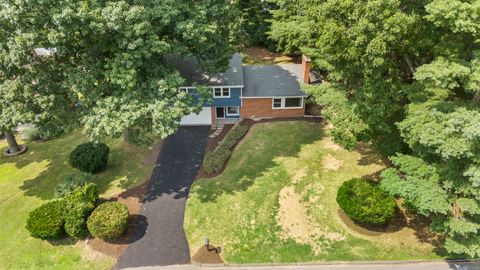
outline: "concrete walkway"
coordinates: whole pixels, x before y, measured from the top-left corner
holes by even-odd
[[[288,265],[266,266],[247,266],[237,267],[233,266],[223,267],[200,267],[192,265],[179,265],[150,267],[134,268],[128,270],[352,270],[350,269],[359,270],[480,270],[480,262],[446,262],[440,261],[438,262],[404,263],[393,263],[351,264],[347,263],[343,264],[334,264],[304,265]]]
[[[150,180],[148,189],[142,207],[140,215],[141,224],[135,224],[135,236],[136,241],[130,244],[125,252],[119,259],[115,268],[120,269],[131,267],[162,265],[187,264],[191,261],[188,244],[183,228],[185,204],[190,187],[202,162],[205,148],[208,140],[209,127],[182,127],[173,135],[165,139]]]

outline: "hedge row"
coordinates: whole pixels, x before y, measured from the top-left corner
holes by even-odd
[[[215,173],[220,173],[225,163],[232,153],[231,154],[231,150],[238,142],[248,131],[248,127],[241,125],[235,125],[217,147],[215,150],[208,153],[206,155],[203,162],[203,168],[205,172],[210,174]]]

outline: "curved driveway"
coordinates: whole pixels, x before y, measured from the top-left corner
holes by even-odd
[[[185,204],[190,187],[203,160],[204,152],[208,139],[209,127],[181,127],[175,134],[170,136],[163,142],[162,147],[150,180],[148,189],[141,210],[142,224],[136,224],[135,234],[144,234],[139,240],[130,244],[125,252],[119,259],[115,268],[119,269],[131,267],[162,265],[185,264],[190,263],[190,256],[188,244],[183,228]]]

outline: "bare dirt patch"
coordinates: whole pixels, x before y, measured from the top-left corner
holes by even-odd
[[[262,47],[250,47],[245,50],[247,57],[245,60],[245,64],[255,65],[278,64],[301,63],[301,56],[295,56],[287,55],[280,53],[272,52]]]
[[[330,241],[340,241],[344,239],[344,237],[338,233],[323,231],[309,216],[304,206],[301,201],[301,196],[295,192],[295,188],[292,186],[287,186],[280,191],[279,196],[279,202],[280,208],[277,217],[277,221],[281,226],[283,230],[282,238],[286,239],[290,238],[299,243],[311,245],[316,254],[321,253],[321,243],[318,238],[323,238]]]
[[[344,161],[339,160],[332,156],[333,155],[328,154],[323,160],[323,167],[325,171],[335,171],[339,169],[342,166],[343,162]]]
[[[330,137],[325,136],[321,141],[322,145],[323,148],[332,150],[337,151],[341,149],[342,149],[340,145],[336,144]]]

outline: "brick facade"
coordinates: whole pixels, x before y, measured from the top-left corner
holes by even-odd
[[[244,118],[263,117],[300,117],[304,116],[305,108],[295,109],[272,109],[272,98],[250,98],[248,99],[243,99],[243,105],[240,109],[240,117]],[[305,98],[303,101],[303,105],[305,105]]]

